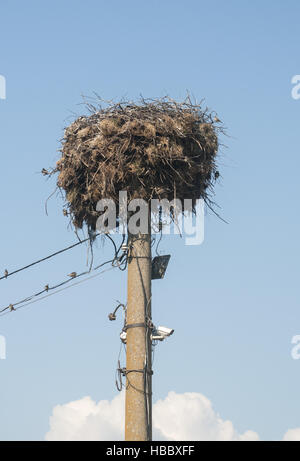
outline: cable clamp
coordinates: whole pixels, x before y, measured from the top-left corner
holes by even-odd
[[[122,330],[126,332],[128,329],[133,328],[144,327],[145,329],[147,325],[144,323],[135,323],[131,324],[126,324]]]
[[[153,370],[149,370],[144,368],[145,369],[134,369],[128,370],[124,367],[125,368],[118,368],[118,371],[123,375],[121,376],[126,376],[128,374],[132,372],[141,373],[148,373],[149,375],[153,375]]]

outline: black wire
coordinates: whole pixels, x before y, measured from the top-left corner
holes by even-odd
[[[114,246],[115,254],[116,256],[118,253],[118,251],[115,243],[111,236],[107,233],[105,234],[104,234],[108,239],[109,237],[109,239],[113,245]]]
[[[44,293],[54,290],[63,286],[69,283],[75,279],[79,278],[91,272],[92,271],[85,271],[81,273],[76,275],[76,276],[63,281],[53,286],[48,286],[46,285],[44,289],[25,298],[0,310],[0,314],[9,309],[11,309],[11,307],[19,306],[20,304],[24,304],[41,295]],[[113,263],[114,259],[112,259],[102,263],[96,267],[91,270],[94,271],[100,268],[109,263]]]
[[[47,256],[36,261],[32,263],[18,269],[11,272],[6,275],[0,277],[0,281],[1,280],[5,279],[15,274],[31,267],[42,262],[60,254],[86,242],[90,240],[90,237],[87,238],[65,248]],[[96,236],[97,236],[101,234],[97,234]]]
[[[111,259],[100,264],[92,269],[91,268],[87,271],[82,272],[76,275],[53,286],[46,285],[44,289],[37,292],[13,304],[12,303],[5,307],[0,310],[0,314],[8,310],[14,310],[15,306],[19,306],[23,304],[31,301],[35,298],[40,296],[44,293],[54,290],[63,286],[69,283],[75,279],[79,278],[91,272],[91,271],[95,271],[107,264],[111,263],[113,267],[117,267],[122,270],[124,270],[124,265],[127,266],[127,252],[123,253],[120,257],[118,254],[123,244],[121,244],[118,250],[112,238],[109,236],[110,240],[114,243],[115,252],[115,256]],[[90,240],[90,237],[80,242],[82,243],[86,241]],[[73,245],[73,247],[81,243],[79,242]],[[67,250],[61,250],[62,252]]]
[[[152,394],[142,389],[140,389],[133,385],[130,381],[128,377],[128,375],[131,371],[132,372],[138,373],[136,372],[143,373],[145,377],[147,374],[144,368],[143,370],[128,370],[130,371],[125,370],[124,373],[126,376],[127,384],[127,388],[130,387],[131,387],[138,392],[144,394],[147,398],[147,394],[148,396],[152,396],[150,395]],[[122,373],[122,370],[121,371]]]
[[[47,295],[43,296],[42,297],[35,300],[32,300],[15,308],[11,305],[7,307],[11,308],[10,307],[12,306],[14,311],[32,304],[44,299],[50,296],[52,296],[62,291],[82,283],[86,281],[96,277],[106,272],[115,268],[114,266],[113,266],[109,268],[105,270],[104,270],[97,274],[95,274],[82,280],[76,282],[71,285],[68,286],[60,289],[52,293],[48,293]],[[9,314],[8,310],[5,312],[0,313],[0,317]]]

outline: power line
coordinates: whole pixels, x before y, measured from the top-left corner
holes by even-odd
[[[88,274],[92,271],[96,271],[105,265],[111,263],[113,268],[118,268],[121,270],[125,270],[127,263],[127,251],[123,249],[123,253],[119,256],[120,251],[122,248],[122,243],[117,250],[115,243],[114,245],[115,254],[113,258],[98,265],[92,269],[79,273],[73,272],[69,274],[69,279],[63,281],[53,286],[45,285],[43,289],[13,304],[12,303],[5,307],[0,310],[0,316],[7,311],[14,311],[18,309],[17,305],[21,307],[25,304],[35,302],[34,298],[44,299],[45,297],[50,296],[51,293],[40,298],[43,293],[48,293],[49,291],[56,290],[61,287],[71,282],[73,279],[81,277]],[[98,274],[85,279],[84,280],[97,276]],[[54,293],[56,293],[63,290],[59,290]],[[123,235],[123,242],[125,238]],[[76,284],[72,284],[72,286]],[[79,282],[75,283],[78,284]]]
[[[114,246],[115,254],[116,256],[120,252],[121,248],[124,243],[125,239],[125,234],[122,235],[122,241],[118,249],[117,248],[114,241],[108,233],[104,234],[99,233],[89,237],[69,246],[47,256],[22,267],[11,272],[6,269],[5,268],[4,275],[0,277],[0,281],[6,279],[11,276],[22,271],[58,255],[71,249],[88,241],[91,243],[91,240],[96,239],[99,235],[103,235],[111,241]],[[128,264],[124,264],[119,267],[121,270],[125,270]],[[93,260],[93,254],[92,257]]]
[[[75,243],[63,249],[49,255],[36,261],[32,262],[32,263],[20,268],[15,270],[9,273],[6,269],[5,271],[5,275],[0,277],[0,280],[6,279],[11,276],[15,274],[31,267],[42,262],[60,254],[73,248],[86,242],[90,240],[90,237]],[[101,234],[98,234],[94,237],[96,237]]]
[[[92,279],[102,274],[111,270],[115,269],[117,266],[113,266],[91,276],[87,277],[84,279],[76,282],[68,286],[55,291],[54,293],[48,293],[48,294],[37,299],[33,299],[37,294],[33,295],[29,301],[28,302],[23,300],[13,305],[13,310],[16,311],[20,309],[21,308],[25,307],[42,300],[54,295],[67,289],[73,287],[91,279]],[[9,306],[0,311],[0,317],[1,317],[8,314],[12,311],[11,310],[7,310],[11,307]],[[60,286],[63,284],[61,284],[51,288],[52,289],[57,288],[55,287]],[[108,261],[104,263],[103,262],[103,266],[105,264],[112,261]],[[22,303],[24,304],[20,305],[18,305]],[[16,309],[14,306],[17,306]]]

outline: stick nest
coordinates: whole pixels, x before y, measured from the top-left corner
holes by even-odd
[[[95,106],[88,104],[90,114],[78,118],[65,129],[61,147],[61,157],[50,174],[58,173],[57,184],[65,193],[67,212],[71,217],[75,227],[80,228],[85,224],[91,229],[95,229],[96,218],[100,215],[96,210],[96,205],[99,200],[105,198],[113,199],[118,205],[120,191],[127,191],[129,201],[135,198],[142,198],[148,202],[154,198],[171,200],[175,198],[196,200],[202,197],[207,203],[212,192],[217,172],[215,163],[219,145],[218,134],[222,130],[218,119],[214,119],[208,109],[203,110],[199,104],[192,104],[190,100],[178,103],[168,98],[157,100],[141,100],[136,103],[128,102]]]

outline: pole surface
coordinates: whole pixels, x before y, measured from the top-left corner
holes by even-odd
[[[152,266],[151,253],[151,231],[147,234],[129,235],[128,283],[127,300],[127,324],[129,327],[127,330],[126,349],[126,389],[125,412],[125,441],[146,441],[152,439],[152,386],[151,341],[151,330],[144,326],[129,326],[136,324],[142,324],[147,325],[151,319],[151,270]]]

